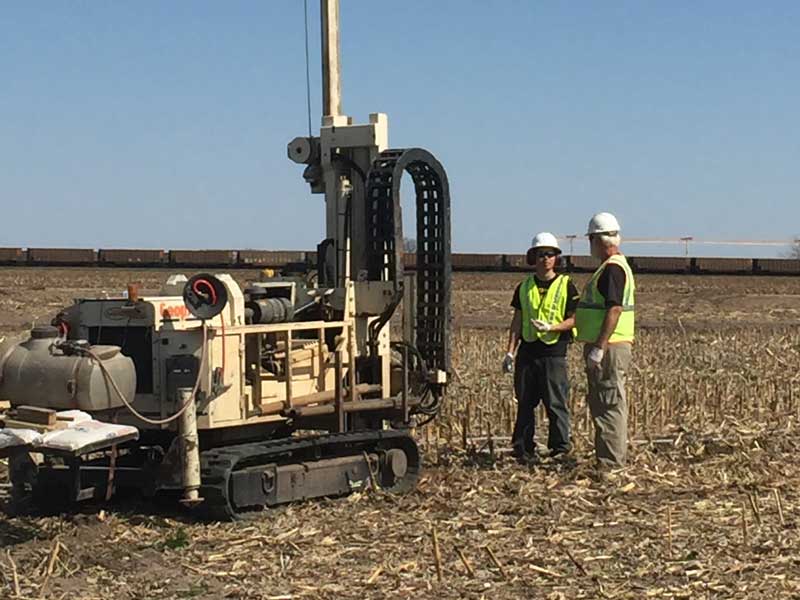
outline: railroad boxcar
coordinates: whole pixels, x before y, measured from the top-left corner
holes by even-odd
[[[96,253],[94,249],[79,248],[29,248],[27,252],[27,264],[36,265],[71,266],[91,266],[96,265],[97,261]]]
[[[237,264],[237,251],[233,250],[169,250],[169,265],[179,267],[235,267]]]
[[[800,275],[800,259],[764,259],[760,258],[754,260],[754,269],[757,274],[794,275]]]
[[[166,254],[164,250],[152,249],[100,249],[98,252],[98,261],[101,266],[160,266],[166,264]]]
[[[693,266],[694,272],[701,274],[753,274],[753,259],[745,258],[713,258],[699,257],[694,259]]]
[[[531,267],[527,263],[527,254],[506,254],[502,256],[503,267],[513,271],[527,269]]]
[[[238,265],[245,267],[252,267],[256,268],[265,267],[271,267],[280,268],[287,264],[305,261],[305,252],[299,251],[281,251],[259,250],[247,249],[238,251]]]
[[[590,256],[582,255],[571,255],[566,258],[569,271],[580,272],[593,272],[600,264],[598,260]]]
[[[691,266],[691,259],[688,257],[648,257],[636,256],[627,258],[633,270],[638,273],[689,273]]]
[[[413,270],[416,268],[416,253],[410,252],[405,252],[403,255],[403,265],[404,269]]]
[[[12,265],[26,262],[26,252],[21,248],[0,248],[0,264],[5,265]]]
[[[502,255],[498,254],[466,253],[458,253],[451,256],[453,270],[466,271],[485,271],[498,270],[502,268]]]

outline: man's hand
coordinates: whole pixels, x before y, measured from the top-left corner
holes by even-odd
[[[547,332],[552,330],[552,325],[543,321],[539,320],[531,319],[531,323],[536,330],[540,332]]]
[[[587,355],[586,360],[587,368],[592,369],[601,369],[602,362],[604,355],[604,350],[601,348],[596,346],[592,346],[589,351]]]
[[[514,354],[510,352],[505,355],[502,364],[502,369],[504,373],[510,373],[513,371],[514,359]]]

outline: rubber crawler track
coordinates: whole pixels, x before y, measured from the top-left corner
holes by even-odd
[[[200,495],[204,500],[197,508],[199,515],[205,519],[225,521],[242,518],[250,512],[264,507],[234,507],[231,501],[231,475],[235,470],[261,465],[276,463],[286,464],[337,456],[358,455],[364,452],[394,448],[404,449],[408,458],[408,470],[406,476],[386,491],[402,494],[415,488],[421,468],[418,448],[413,439],[402,431],[380,430],[325,435],[305,438],[287,438],[271,441],[250,443],[207,450],[201,453],[201,482]]]

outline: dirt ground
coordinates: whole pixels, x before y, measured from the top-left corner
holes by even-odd
[[[238,523],[201,524],[171,505],[121,501],[106,506],[90,505],[57,516],[0,517],[0,598],[140,599],[163,598],[549,598],[800,598],[800,424],[800,281],[790,277],[639,276],[636,314],[641,338],[635,348],[631,393],[631,466],[598,483],[591,468],[591,431],[582,401],[577,349],[570,350],[576,464],[545,462],[535,469],[520,467],[505,454],[507,423],[513,407],[509,381],[498,373],[509,301],[520,274],[455,274],[453,282],[455,381],[439,424],[419,432],[428,465],[416,492],[399,498],[375,492],[278,508]],[[74,297],[124,289],[126,282],[139,281],[144,289],[157,289],[167,272],[96,269],[42,269],[0,268],[0,337],[19,335],[34,322],[43,322]],[[470,424],[467,448],[463,448],[461,424]],[[441,561],[435,561],[434,531]],[[239,271],[239,280],[255,275]]]
[[[668,327],[679,327],[678,321],[689,327],[712,330],[733,325],[744,326],[784,325],[800,323],[800,281],[795,277],[758,277],[671,275],[641,275],[636,279],[637,326],[641,328]],[[513,273],[458,273],[455,278],[454,310],[457,324],[467,327],[488,327],[507,326],[510,297],[522,275]],[[579,290],[589,278],[589,274],[578,274],[574,277]]]

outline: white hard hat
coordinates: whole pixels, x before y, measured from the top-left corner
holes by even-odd
[[[561,254],[561,250],[556,237],[552,233],[546,232],[540,232],[535,235],[532,240],[532,248],[534,249],[546,247],[555,249]]]
[[[590,219],[586,236],[589,235],[603,233],[615,233],[620,231],[620,225],[616,218],[613,214],[606,212],[602,212],[596,214]]]

